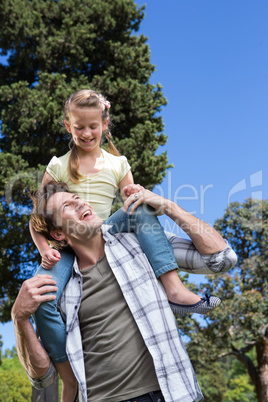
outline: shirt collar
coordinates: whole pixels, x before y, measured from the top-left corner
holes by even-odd
[[[77,275],[81,275],[77,260],[77,256],[75,255],[74,263],[73,265],[73,269],[74,273],[79,274]]]
[[[101,227],[102,232],[104,236],[106,235],[109,230],[112,226],[112,225],[107,224],[103,224]]]
[[[104,224],[101,227],[102,233],[105,240],[109,237],[110,234],[108,232],[112,225]],[[78,265],[77,258],[76,254],[75,256],[73,267],[73,269],[75,273],[80,275],[80,269]]]

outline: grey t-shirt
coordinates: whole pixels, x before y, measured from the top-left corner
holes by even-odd
[[[79,313],[79,318],[82,338],[87,384],[87,396],[89,402],[103,401],[108,402],[117,402],[160,389],[151,356],[148,351],[126,302],[104,254],[94,266],[81,271],[83,278],[83,288],[82,301]]]

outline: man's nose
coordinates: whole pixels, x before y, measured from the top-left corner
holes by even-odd
[[[76,202],[75,209],[78,210],[82,208],[84,204],[84,201],[81,199],[77,199]]]

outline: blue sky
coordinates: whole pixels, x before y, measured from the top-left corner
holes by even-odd
[[[161,83],[164,94],[169,102],[162,112],[168,143],[160,150],[167,150],[169,162],[174,164],[174,168],[169,170],[164,182],[154,191],[171,199],[206,222],[213,224],[216,219],[222,217],[229,202],[235,201],[242,202],[249,197],[268,199],[268,164],[267,160],[268,138],[268,115],[267,111],[268,99],[268,2],[264,0],[202,0],[149,0],[145,2],[135,0],[136,4],[141,5],[146,4],[145,17],[141,24],[140,32],[147,36],[151,52],[151,61],[157,68],[151,79],[151,83]],[[0,332],[3,336],[4,348],[10,348],[15,344],[13,327],[11,323],[4,325],[0,325]],[[160,218],[166,230],[177,232],[170,219]],[[202,277],[194,280],[205,280]]]
[[[147,36],[151,51],[151,62],[157,67],[151,82],[160,82],[168,102],[162,113],[165,124],[165,132],[168,136],[168,143],[165,147],[169,161],[175,165],[169,172],[162,186],[164,195],[178,202],[185,208],[211,224],[223,215],[225,209],[230,201],[242,201],[250,196],[267,198],[267,181],[268,165],[266,156],[268,120],[267,110],[268,96],[268,27],[266,22],[268,14],[268,5],[266,1],[231,0],[214,2],[214,0],[177,0],[172,1],[148,0],[145,12],[145,17],[141,25],[141,32]],[[145,2],[135,1],[140,5]]]

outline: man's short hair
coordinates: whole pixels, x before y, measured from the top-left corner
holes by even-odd
[[[35,193],[32,197],[33,205],[33,209],[31,215],[31,220],[32,226],[36,232],[41,234],[48,240],[52,247],[59,249],[63,248],[67,246],[66,240],[60,241],[56,240],[49,234],[53,230],[61,230],[61,226],[57,225],[54,219],[53,211],[47,211],[47,204],[50,197],[56,193],[61,192],[65,192],[70,193],[69,189],[67,184],[62,182],[57,182],[53,180],[42,186]]]

